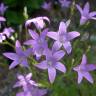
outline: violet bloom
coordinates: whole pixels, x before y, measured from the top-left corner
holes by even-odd
[[[33,51],[37,58],[38,58],[42,55],[43,55],[45,49],[48,47],[47,42],[45,39],[46,39],[46,34],[47,36],[48,29],[45,29],[45,31],[44,29],[42,33],[41,31],[40,37],[35,31],[29,30],[29,32],[30,34],[33,39],[27,41],[23,44],[30,45],[31,45],[33,49]]]
[[[8,7],[3,4],[5,3],[1,3],[0,6],[0,14],[3,15],[4,15],[4,14]]]
[[[30,74],[25,75],[27,76],[19,75],[17,77],[19,81],[15,83],[17,84],[14,85],[14,88],[18,87],[22,87],[23,89],[23,91],[16,94],[16,96],[44,96],[42,95],[46,94],[47,90],[45,89],[38,89],[38,85],[35,81],[31,80],[32,74],[33,73],[28,73]]]
[[[10,37],[13,32],[14,34],[14,28],[13,30],[10,26],[9,28],[5,28],[3,31],[3,35],[4,34],[9,38]]]
[[[7,20],[5,18],[0,16],[0,22],[3,22]]]
[[[27,57],[30,55],[31,49],[27,49],[26,51],[23,51],[21,45],[19,41],[17,40],[15,45],[16,51],[16,53],[7,52],[3,54],[4,56],[12,60],[14,60],[9,67],[9,69],[11,69],[15,67],[19,64],[22,66],[27,67],[28,67]]]
[[[35,17],[37,18],[30,19],[26,21],[25,26],[27,26],[31,24],[32,23],[34,23],[37,29],[43,29],[45,27],[45,23],[44,20],[45,20],[50,23],[50,21],[48,17]]]
[[[6,39],[6,36],[2,33],[0,33],[0,43],[4,42],[2,41]]]
[[[70,41],[79,36],[80,36],[80,33],[75,31],[69,32],[67,32],[67,27],[69,26],[70,22],[70,21],[65,22],[67,23],[61,22],[60,23],[58,32],[52,32],[52,31],[47,33],[47,36],[55,40],[55,44],[54,42],[55,46],[57,46],[57,50],[61,48],[61,46],[63,46],[68,54],[70,54],[72,50],[71,43]]]
[[[17,84],[14,85],[14,88],[19,87],[23,87],[23,90],[27,90],[26,89],[25,87],[29,85],[35,86],[39,86],[38,85],[35,81],[31,80],[32,76],[32,73],[27,74],[26,76],[20,75],[22,74],[18,75],[17,76],[17,77],[19,81],[15,83]]]
[[[81,82],[83,78],[83,77],[87,79],[90,83],[93,83],[93,79],[90,73],[88,72],[91,71],[96,70],[96,65],[94,64],[88,64],[87,62],[87,58],[85,54],[83,54],[82,60],[81,64],[76,67],[73,68],[73,70],[78,72],[78,84],[81,83]]]
[[[28,91],[23,91],[16,94],[16,96],[45,96],[45,94],[47,93],[46,89],[40,89],[36,87],[31,87]],[[30,89],[31,89],[31,90]],[[29,90],[30,90],[30,91]]]
[[[46,2],[45,1],[41,7],[46,10],[49,11],[50,11],[52,7],[52,3],[50,2],[48,3]]]
[[[35,65],[36,67],[44,70],[48,69],[48,74],[50,82],[53,83],[55,79],[56,75],[56,69],[64,73],[66,72],[66,67],[64,66],[65,65],[58,61],[62,58],[63,58],[63,57],[65,54],[66,53],[62,50],[53,52],[55,51],[52,50],[52,51],[48,49],[46,49],[45,53],[46,59],[47,60],[45,60],[40,63]],[[52,49],[53,49],[53,48],[52,47]]]
[[[80,24],[81,25],[85,24],[89,19],[91,19],[96,20],[96,17],[93,16],[96,16],[96,11],[90,12],[89,13],[90,6],[88,2],[87,2],[84,7],[83,9],[78,5],[76,5],[77,9],[79,10],[81,15]]]
[[[64,0],[59,0],[60,3],[62,7],[69,7],[71,2],[72,1]]]

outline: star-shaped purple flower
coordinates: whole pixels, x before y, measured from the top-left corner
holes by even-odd
[[[14,88],[19,87],[23,87],[23,90],[25,90],[25,87],[29,84],[33,86],[38,86],[38,85],[35,81],[31,80],[32,76],[32,73],[27,74],[26,76],[20,75],[22,74],[17,75],[17,77],[19,81],[15,83],[17,84],[14,85]]]
[[[4,15],[4,14],[8,7],[3,4],[5,3],[1,3],[0,6],[0,14],[3,15]]]
[[[42,96],[47,93],[47,90],[45,89],[38,89],[38,85],[35,81],[31,80],[32,74],[33,73],[28,73],[30,74],[25,75],[27,76],[19,75],[17,77],[19,81],[15,83],[17,84],[14,85],[14,88],[18,87],[22,87],[23,89],[23,91],[16,94],[16,96]]]
[[[80,33],[75,31],[69,32],[67,32],[67,27],[69,26],[70,22],[70,20],[65,23],[66,22],[60,22],[59,28],[58,32],[52,32],[52,31],[47,33],[47,36],[55,40],[55,44],[54,42],[55,46],[57,46],[57,51],[60,47],[61,49],[61,46],[63,46],[67,53],[70,54],[72,50],[71,44],[70,41],[79,36],[80,36]]]
[[[57,51],[52,50],[52,51],[48,49],[46,49],[45,53],[46,59],[47,60],[45,60],[40,63],[35,65],[37,68],[44,69],[42,70],[48,69],[48,74],[50,82],[53,83],[55,79],[56,75],[56,69],[64,73],[66,72],[66,67],[64,66],[65,65],[58,61],[62,58],[64,58],[62,57],[66,54],[65,53],[63,50]],[[52,49],[54,49],[53,47]]]
[[[30,49],[28,49],[24,51],[22,49],[20,42],[17,40],[15,45],[16,49],[16,53],[13,53],[9,52],[3,53],[4,56],[12,60],[14,60],[9,67],[9,69],[11,69],[15,67],[19,64],[22,66],[27,67],[28,67],[27,57],[29,56],[32,50]]]
[[[50,2],[46,3],[48,2],[44,2],[42,6],[41,7],[46,10],[50,11],[52,7],[52,3]]]
[[[87,58],[85,54],[83,54],[82,60],[81,64],[76,67],[73,68],[73,70],[78,72],[78,84],[81,83],[81,82],[83,78],[83,77],[87,79],[90,83],[93,83],[93,79],[90,73],[88,72],[91,71],[96,70],[96,65],[94,64],[87,64]]]
[[[34,23],[37,29],[43,29],[45,27],[45,23],[44,20],[46,20],[49,24],[50,22],[50,21],[48,17],[35,17],[37,18],[30,19],[26,21],[25,26],[27,26],[31,24],[32,23]]]
[[[59,0],[60,3],[62,7],[69,7],[71,2],[72,1],[64,0]]]
[[[43,55],[45,49],[48,47],[47,42],[45,39],[46,39],[46,34],[47,36],[48,29],[44,29],[46,30],[42,30],[44,31],[40,33],[40,35],[35,32],[36,31],[30,30],[29,31],[29,32],[31,36],[33,39],[27,41],[23,44],[30,45],[31,45],[33,49],[33,51],[37,58],[41,57],[41,55]]]
[[[83,9],[78,5],[76,5],[77,9],[79,10],[81,14],[80,25],[82,25],[86,23],[89,19],[93,19],[96,20],[96,17],[93,16],[96,16],[96,11],[90,12],[89,13],[90,9],[89,11],[90,7],[90,6],[88,2],[87,2],[84,7]]]

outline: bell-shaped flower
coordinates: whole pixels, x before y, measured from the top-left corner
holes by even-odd
[[[90,7],[89,2],[87,2],[84,7],[83,9],[78,5],[76,5],[77,9],[79,10],[81,15],[80,24],[81,25],[85,24],[89,19],[91,19],[96,20],[96,11],[90,12]]]
[[[25,25],[26,27],[32,23],[34,23],[37,29],[43,29],[45,27],[45,23],[44,20],[46,20],[49,24],[50,22],[50,21],[48,17],[35,17],[37,18],[30,19],[26,21]]]

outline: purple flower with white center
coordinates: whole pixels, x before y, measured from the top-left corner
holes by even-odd
[[[24,44],[28,45],[32,45],[33,51],[37,58],[41,57],[41,55],[43,55],[45,49],[48,48],[47,41],[45,40],[46,38],[46,34],[47,36],[48,29],[45,29],[45,31],[44,29],[42,33],[41,31],[40,37],[35,31],[29,30],[29,32],[30,34],[33,39],[26,41]]]
[[[4,42],[2,41],[6,39],[5,35],[2,33],[0,33],[0,43]]]
[[[96,16],[96,11],[90,12],[89,13],[90,9],[89,11],[90,7],[90,6],[88,2],[87,2],[84,7],[83,9],[78,5],[76,5],[77,9],[79,10],[81,15],[80,24],[81,25],[85,24],[89,19],[91,19],[96,20],[96,17],[93,16]]]
[[[7,27],[9,28],[5,28],[3,31],[3,35],[4,34],[9,38],[10,37],[13,32],[14,34],[14,29],[11,28],[11,27]]]
[[[4,14],[8,7],[3,4],[5,3],[1,3],[0,6],[0,14],[3,15],[4,15]]]
[[[29,56],[32,50],[30,49],[28,49],[24,51],[23,51],[20,43],[17,39],[15,46],[16,50],[16,53],[13,53],[9,52],[3,53],[4,56],[12,60],[14,60],[9,67],[9,69],[11,69],[15,67],[19,64],[24,67],[28,67],[27,57]]]
[[[5,22],[6,20],[4,17],[0,16],[0,22]]]
[[[32,73],[27,74],[26,76],[24,76],[20,74],[17,76],[17,77],[19,81],[15,83],[17,84],[14,85],[14,88],[19,87],[23,87],[23,90],[27,89],[26,88],[26,86],[30,85],[34,86],[38,86],[38,85],[35,81],[31,80],[32,76]]]
[[[90,73],[88,72],[91,71],[96,70],[96,65],[94,64],[87,64],[87,58],[85,54],[83,54],[82,60],[81,64],[76,67],[73,68],[73,70],[78,72],[78,84],[81,83],[81,82],[83,78],[83,77],[87,79],[90,83],[93,83],[93,79]]]
[[[50,2],[48,3],[46,2],[45,1],[41,7],[46,10],[49,11],[50,11],[52,7],[52,3]]]
[[[50,82],[53,83],[55,79],[56,75],[56,69],[64,73],[66,72],[66,67],[64,66],[65,65],[58,61],[62,58],[64,58],[62,57],[66,54],[65,53],[63,50],[57,51],[52,50],[52,51],[48,49],[46,49],[45,53],[46,59],[47,60],[45,60],[40,63],[35,65],[36,67],[44,70],[48,69],[48,74]],[[52,49],[54,49],[53,47]]]
[[[71,2],[72,1],[64,0],[59,0],[60,3],[62,7],[69,7]]]
[[[19,75],[17,77],[19,81],[15,83],[17,84],[14,85],[14,88],[18,87],[22,87],[23,89],[23,91],[16,94],[16,96],[42,96],[47,93],[47,90],[45,89],[40,90],[42,89],[38,89],[38,85],[35,81],[31,80],[32,74],[33,73],[28,73],[30,74],[25,75],[27,76]]]
[[[79,36],[80,36],[80,33],[75,31],[69,32],[67,32],[67,27],[68,27],[70,23],[70,19],[69,21],[65,22],[67,23],[61,22],[60,23],[58,32],[52,32],[52,31],[47,33],[47,36],[55,40],[55,41],[54,45],[58,47],[56,48],[57,50],[61,48],[61,46],[63,46],[67,53],[70,54],[72,50],[71,44],[70,41]]]
[[[44,20],[48,21],[50,24],[50,21],[48,17],[35,17],[37,18],[30,19],[26,21],[25,26],[27,26],[31,24],[32,23],[34,23],[37,29],[43,29],[45,27],[45,23]]]

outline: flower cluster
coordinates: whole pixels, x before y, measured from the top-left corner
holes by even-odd
[[[2,41],[5,40],[11,36],[11,34],[15,32],[15,30],[13,28],[9,27],[6,26],[3,30],[4,31],[0,32],[0,43],[4,42]],[[5,23],[6,20],[7,19],[3,16],[8,7],[6,6],[2,3],[0,5],[0,26],[2,29],[2,23]]]
[[[70,55],[72,51],[72,43],[71,45],[72,40],[78,38],[80,35],[81,34],[77,31],[68,31],[68,28],[71,22],[71,20],[65,21],[67,22],[62,21],[60,22],[59,27],[57,31],[52,31],[48,28],[46,28],[46,20],[50,25],[50,21],[51,22],[49,18],[45,16],[41,16],[43,17],[38,17],[30,19],[29,19],[25,22],[25,26],[28,30],[29,34],[31,37],[31,39],[24,42],[23,47],[21,45],[18,39],[15,44],[15,49],[16,53],[11,52],[7,52],[3,53],[4,56],[14,61],[10,64],[9,69],[12,69],[19,65],[22,67],[30,68],[31,67],[29,63],[28,64],[28,60],[33,60],[33,58],[36,62],[36,64],[33,64],[34,67],[42,70],[48,70],[48,76],[50,83],[53,83],[55,81],[56,75],[56,69],[60,71],[65,74],[67,70],[66,66],[62,62],[61,60],[67,55]],[[42,96],[46,94],[48,90],[44,89],[39,89],[39,84],[32,80],[31,81],[32,73],[28,73],[30,74],[24,75],[24,76],[19,74],[17,77],[19,81],[13,86],[16,87],[22,87],[23,91],[16,94],[16,96]],[[72,69],[77,72],[78,72],[78,83],[81,83],[83,77],[87,79],[90,83],[93,83],[93,79],[90,73],[88,72],[91,71],[96,70],[96,65],[94,64],[87,64],[87,58],[85,54],[83,54],[82,60],[80,65],[78,65]],[[89,13],[89,5],[88,1],[85,5],[83,11],[82,8],[78,5],[76,5],[77,9],[80,11],[81,15],[80,23],[81,25],[84,24],[90,19],[96,20],[96,16],[95,18],[96,13],[95,11]],[[9,28],[5,28],[3,32],[1,33],[0,34],[0,42],[1,42],[6,39],[5,35],[6,36],[9,38],[11,33],[15,32],[14,31],[10,26]],[[63,6],[68,7],[71,2],[66,0],[59,0],[62,5]],[[42,8],[50,10],[51,6],[50,2],[48,5],[45,2],[44,4],[42,7]],[[33,23],[34,24],[36,28],[32,29],[27,27]],[[0,17],[1,23],[6,21],[7,20],[3,17]],[[1,10],[5,10],[2,13],[8,8],[1,4],[2,7],[0,7],[1,8],[4,8]],[[51,40],[52,46],[50,49],[49,45],[50,41],[47,40]],[[25,48],[26,44],[28,49]],[[66,6],[64,5],[65,3],[66,5]]]

